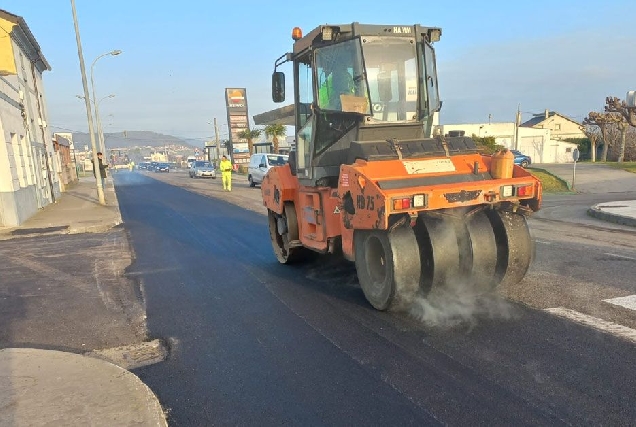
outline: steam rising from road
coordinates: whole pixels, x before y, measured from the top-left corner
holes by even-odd
[[[433,289],[425,298],[420,296],[416,298],[408,313],[428,326],[443,327],[451,327],[466,324],[474,327],[480,318],[497,319],[508,319],[514,317],[514,306],[494,292],[486,293],[481,293],[466,284],[457,283],[440,288]]]

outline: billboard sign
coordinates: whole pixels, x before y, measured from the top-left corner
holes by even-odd
[[[249,125],[247,97],[245,88],[225,88],[225,93],[230,147],[229,152],[232,158],[233,163],[242,163],[249,159],[243,159],[247,151],[247,139],[238,137],[242,131],[249,131]],[[246,156],[249,157],[249,152]]]
[[[247,107],[246,90],[243,88],[226,88],[226,103],[228,110],[233,113],[247,114]]]

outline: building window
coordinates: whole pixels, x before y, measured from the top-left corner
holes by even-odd
[[[567,147],[565,151],[566,153],[570,153],[572,152],[572,148],[571,147]]]
[[[27,186],[27,168],[25,158],[21,144],[17,134],[13,133],[11,135],[13,153],[16,169],[16,174],[21,188]]]
[[[560,131],[561,129],[561,124],[555,124],[555,129],[556,131]]]
[[[18,160],[16,154],[17,135],[14,133],[10,134],[11,142],[7,141],[7,152],[9,164],[9,170],[10,176],[12,181],[13,191],[20,189],[21,185],[20,175],[21,171],[17,163]]]
[[[20,135],[20,144],[22,148],[23,157],[25,166],[26,182],[30,185],[35,184],[34,169],[30,148],[24,135]]]

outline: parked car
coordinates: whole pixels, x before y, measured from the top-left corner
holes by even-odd
[[[170,172],[170,165],[167,163],[157,163],[154,167],[154,172]]]
[[[215,179],[216,177],[216,172],[214,166],[208,161],[194,161],[191,166],[189,170],[189,174],[190,178],[205,177],[209,177]]]
[[[270,169],[275,166],[284,166],[288,161],[289,155],[273,154],[253,154],[250,159],[250,162],[248,168],[248,180],[250,184],[250,187],[254,187],[258,184],[261,184],[265,176]]]
[[[514,158],[514,164],[519,165],[524,168],[525,168],[531,164],[531,157],[524,154],[517,150],[511,150],[515,157]]]

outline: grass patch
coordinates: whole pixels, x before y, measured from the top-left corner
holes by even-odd
[[[528,170],[531,174],[538,178],[542,183],[543,191],[545,193],[558,193],[567,192],[571,191],[568,186],[566,182],[542,169],[533,169]]]
[[[605,164],[607,164],[614,168],[624,170],[628,172],[635,173],[636,173],[636,162],[624,162],[620,163],[616,162],[608,162]]]

